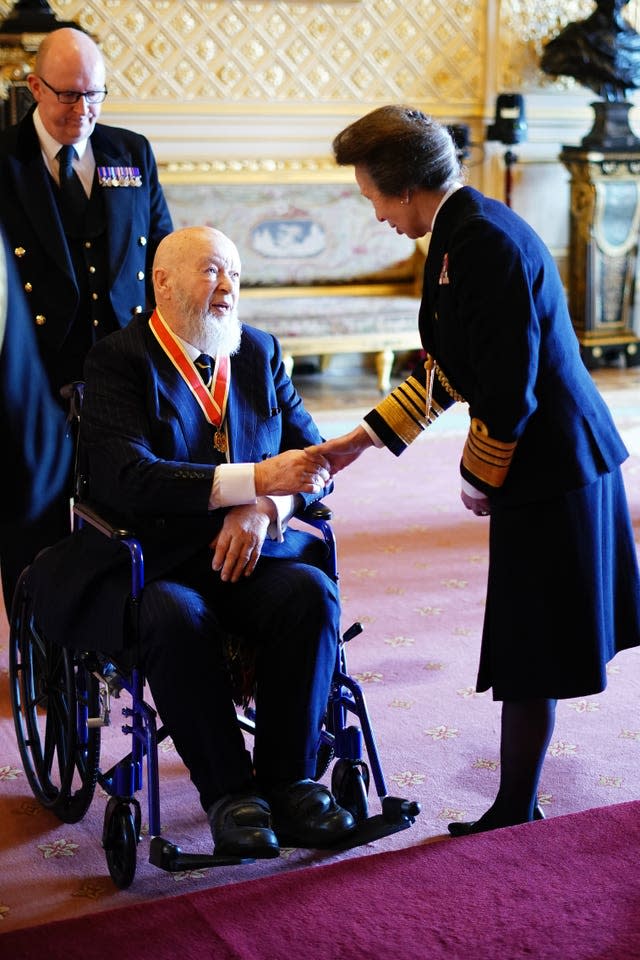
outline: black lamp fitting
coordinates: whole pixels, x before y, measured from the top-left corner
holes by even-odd
[[[486,139],[498,141],[506,145],[511,145],[525,141],[527,136],[527,123],[525,113],[524,97],[520,94],[508,93],[498,95],[496,102],[495,122],[487,128]]]

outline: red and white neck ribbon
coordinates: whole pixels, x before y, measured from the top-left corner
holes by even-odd
[[[220,429],[224,420],[230,384],[230,358],[226,355],[220,355],[216,357],[211,388],[206,387],[197,369],[184,348],[173,332],[168,326],[158,311],[154,310],[149,322],[150,329],[164,351],[187,384],[209,422]]]

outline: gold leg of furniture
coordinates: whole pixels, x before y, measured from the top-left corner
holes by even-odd
[[[327,371],[329,367],[331,360],[331,354],[321,354],[319,358],[319,363],[320,371],[323,373]]]
[[[390,381],[394,358],[394,351],[387,349],[376,353],[375,358],[375,365],[379,388],[382,394],[388,392],[390,388]]]

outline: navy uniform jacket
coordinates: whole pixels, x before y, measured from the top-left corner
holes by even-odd
[[[427,372],[423,363],[365,418],[385,443],[397,456],[443,411],[459,399],[468,402],[471,422],[461,461],[461,474],[474,486],[503,503],[526,503],[580,487],[617,467],[628,455],[610,414],[580,356],[579,345],[569,317],[566,298],[554,259],[533,229],[503,203],[484,196],[468,186],[450,195],[437,215],[426,260],[419,323],[424,350],[435,360],[430,418],[426,418]]]
[[[207,422],[192,393],[149,329],[147,314],[134,319],[128,327],[104,338],[89,351],[85,367],[86,382],[81,421],[81,457],[83,470],[89,477],[88,498],[120,525],[133,530],[142,542],[146,580],[161,578],[207,547],[221,527],[226,510],[209,511],[208,504],[216,465],[222,461],[213,444],[214,428]],[[66,645],[113,651],[122,644],[122,624],[129,583],[128,552],[86,526],[36,559],[30,571],[40,586],[36,591],[41,622],[54,610],[53,622],[44,626],[49,637]],[[284,451],[321,442],[322,438],[285,371],[278,341],[267,333],[245,325],[239,352],[231,358],[231,381],[227,409],[231,457],[234,462],[257,462]],[[283,545],[266,540],[262,554],[285,557],[297,552],[301,533],[290,529]],[[303,494],[306,503],[319,498]]]
[[[64,362],[64,341],[75,319],[79,303],[79,292],[54,193],[56,189],[45,165],[30,111],[19,123],[0,134],[0,219],[4,224],[27,297],[31,318],[37,330],[39,348],[55,391],[70,379],[81,377],[81,371],[74,372],[71,378]],[[124,166],[140,168],[141,186],[102,188],[105,200],[110,271],[108,286],[115,329],[128,323],[134,315],[153,303],[151,265],[159,241],[172,230],[172,220],[158,179],[157,166],[150,144],[143,136],[127,130],[97,123],[90,139],[97,166]]]
[[[27,311],[24,297],[3,232],[0,241],[0,367],[0,447],[3,457],[3,495],[0,525],[4,526],[9,521],[34,521],[64,488],[72,455],[72,441],[66,437],[65,417],[52,396],[47,378],[41,363],[34,334]]]

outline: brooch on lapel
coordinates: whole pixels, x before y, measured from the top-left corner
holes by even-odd
[[[107,166],[97,166],[99,185],[105,187],[139,187],[143,184],[139,168],[122,166],[115,167]]]
[[[445,285],[449,284],[448,267],[448,253],[445,253],[443,259],[439,277],[438,285]]]

